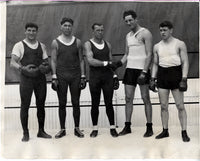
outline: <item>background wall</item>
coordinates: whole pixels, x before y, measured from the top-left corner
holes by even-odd
[[[199,77],[199,17],[198,19],[199,11],[199,2],[161,2],[163,3],[155,2],[81,2],[62,2],[58,3],[25,5],[8,5],[7,9],[6,54],[6,83],[14,83],[19,81],[19,73],[9,68],[10,56],[14,44],[24,38],[24,27],[26,23],[31,21],[36,22],[39,26],[38,40],[46,44],[49,57],[50,55],[50,47],[52,40],[56,38],[60,33],[60,21],[62,17],[70,17],[75,20],[74,27],[74,35],[81,39],[83,43],[91,38],[91,25],[95,22],[102,22],[105,27],[105,39],[110,42],[113,48],[113,59],[117,60],[121,58],[124,52],[125,41],[125,37],[129,30],[125,25],[122,16],[124,11],[128,9],[132,9],[136,11],[138,15],[138,19],[141,26],[147,27],[153,34],[153,43],[160,41],[160,37],[158,27],[161,21],[166,20],[172,21],[174,25],[174,36],[184,41],[187,46],[190,63],[189,78],[195,78]],[[122,68],[117,71],[120,79],[123,79],[124,68]],[[50,74],[47,79],[50,80]]]

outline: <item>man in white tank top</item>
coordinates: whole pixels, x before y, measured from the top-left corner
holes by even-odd
[[[129,10],[124,12],[123,17],[126,24],[130,29],[131,31],[127,34],[126,39],[126,47],[125,54],[121,60],[115,63],[113,63],[117,68],[126,62],[127,62],[125,74],[123,81],[125,85],[125,94],[126,106],[125,110],[126,118],[125,126],[121,132],[120,131],[119,135],[124,135],[130,133],[131,133],[131,119],[133,108],[133,103],[134,95],[137,84],[139,84],[142,99],[144,103],[145,108],[145,112],[147,123],[146,122],[147,129],[144,135],[144,137],[149,137],[153,135],[152,124],[152,108],[150,100],[149,91],[149,81],[150,77],[149,68],[151,62],[152,54],[152,35],[149,30],[140,26],[137,21],[137,17],[136,13],[132,10]]]
[[[153,49],[154,55],[154,59],[152,71],[152,76],[150,85],[150,89],[155,90],[155,81],[157,77],[158,91],[159,97],[161,105],[161,115],[163,130],[156,138],[157,139],[165,138],[169,136],[168,129],[168,122],[169,116],[168,109],[169,94],[170,89],[174,98],[179,115],[179,118],[182,130],[182,138],[184,142],[188,142],[191,140],[188,136],[186,131],[187,123],[187,116],[184,104],[183,96],[183,92],[187,90],[187,78],[189,66],[186,46],[184,42],[177,39],[172,36],[173,31],[173,27],[172,23],[168,21],[164,21],[159,26],[162,39],[159,43],[155,44]]]

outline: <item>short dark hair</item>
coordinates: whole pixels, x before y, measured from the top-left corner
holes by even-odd
[[[37,31],[38,29],[38,25],[34,23],[31,22],[27,22],[29,23],[26,23],[25,28],[26,29],[30,27],[32,28],[36,28]]]
[[[73,26],[73,20],[71,18],[63,17],[60,23],[62,25],[66,22],[68,22],[72,24]]]
[[[103,26],[103,24],[101,23],[97,23],[95,22],[92,26],[93,31],[94,30],[96,25],[99,26]]]
[[[169,21],[163,21],[163,22],[159,24],[159,28],[162,27],[169,27],[167,28],[171,29],[173,28],[173,24]]]
[[[128,11],[124,11],[123,15],[123,19],[125,19],[126,16],[131,15],[135,20],[137,17],[137,15],[135,11],[131,10],[126,10]]]

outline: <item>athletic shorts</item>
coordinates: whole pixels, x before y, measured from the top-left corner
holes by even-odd
[[[141,69],[134,69],[126,68],[125,73],[123,80],[123,83],[127,85],[131,85],[136,87],[137,83],[138,85],[137,80],[140,75],[142,71]],[[147,74],[147,78],[145,84],[149,84],[150,76],[150,71],[148,71]]]
[[[177,89],[179,88],[179,84],[182,78],[182,69],[181,65],[179,66],[175,66],[166,68],[159,66],[158,67],[157,82],[158,88],[169,89],[174,90],[172,89]]]

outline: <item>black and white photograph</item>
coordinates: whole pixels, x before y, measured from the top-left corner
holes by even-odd
[[[137,0],[127,1],[84,1],[80,0],[64,1],[49,0],[43,1],[22,1],[9,0],[0,2],[0,35],[1,88],[0,93],[1,111],[1,146],[0,150],[1,158],[5,160],[10,159],[79,159],[99,159],[103,160],[118,159],[144,160],[149,159],[183,159],[200,160],[200,115],[199,102],[200,98],[199,65],[199,0],[188,1],[184,0],[176,1],[156,0],[148,1]]]

